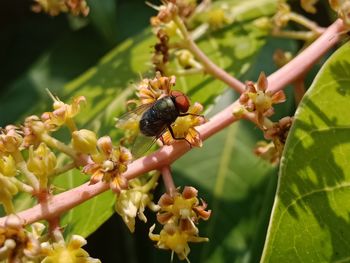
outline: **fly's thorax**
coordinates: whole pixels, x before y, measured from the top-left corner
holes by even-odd
[[[166,96],[168,97],[164,97],[158,100],[153,107],[153,108],[155,112],[158,116],[158,118],[163,120],[168,124],[170,124],[175,121],[179,114],[179,110],[177,108],[175,104],[170,96]]]
[[[179,115],[179,111],[176,107],[171,97],[167,96],[160,99],[155,102],[155,104],[150,107],[143,115],[139,123],[141,133],[147,136],[159,136],[164,130],[167,126],[172,124],[176,119]]]

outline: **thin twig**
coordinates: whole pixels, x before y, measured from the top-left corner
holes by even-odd
[[[170,166],[164,166],[163,168],[162,166],[161,172],[164,184],[168,194],[169,194],[171,197],[176,190],[176,187],[174,183],[171,171]]]
[[[284,66],[269,76],[268,79],[269,85],[268,90],[274,93],[282,89],[287,85],[291,83],[297,79],[301,75],[308,71],[312,67],[316,61],[322,57],[326,52],[339,42],[341,36],[340,34],[344,29],[344,25],[342,20],[338,19],[330,26],[327,29],[324,33],[307,48],[292,60]]]
[[[186,43],[186,47],[190,50],[197,60],[201,62],[204,68],[205,72],[209,74],[222,81],[235,90],[240,93],[244,92],[245,88],[245,85],[237,79],[232,76],[224,70],[211,61],[202,51],[196,44],[192,39],[186,27],[183,22],[177,15],[174,19],[174,21],[178,27],[181,32]]]

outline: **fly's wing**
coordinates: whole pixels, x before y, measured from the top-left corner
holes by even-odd
[[[144,104],[126,113],[119,118],[118,118],[116,123],[116,127],[122,129],[126,131],[135,132],[135,138],[132,144],[132,149],[131,151],[134,159],[136,159],[143,155],[147,150],[149,150],[166,128],[166,127],[162,128],[162,132],[158,135],[153,137],[151,136],[146,136],[140,132],[139,125],[142,115],[155,103],[150,103],[148,104]]]
[[[146,136],[144,135],[140,132],[136,138],[131,151],[134,158],[135,159],[139,158],[140,157],[151,148],[151,147],[164,132],[166,131],[167,127],[165,124],[157,135],[152,137]]]
[[[139,126],[139,122],[144,112],[148,110],[153,104],[154,103],[150,103],[148,104],[144,104],[124,114],[119,118],[117,118],[116,127],[122,129],[126,130],[130,129],[134,129]]]

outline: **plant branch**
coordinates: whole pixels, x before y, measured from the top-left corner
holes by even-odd
[[[174,19],[174,21],[178,27],[182,34],[185,41],[186,41],[186,45],[187,49],[191,51],[198,61],[200,61],[203,66],[205,71],[209,74],[222,81],[235,90],[240,93],[244,92],[245,88],[244,84],[219,67],[208,58],[196,44],[192,39],[186,27],[181,19],[177,15]]]
[[[298,77],[308,71],[318,59],[319,59],[340,40],[341,34],[344,30],[344,25],[342,20],[338,18],[332,25],[328,27],[322,35],[317,39],[307,48],[292,60],[284,66],[269,76],[268,79],[269,85],[268,90],[274,93],[282,89],[287,85],[293,82],[298,79]]]
[[[163,167],[162,167],[161,171],[164,184],[167,191],[170,196],[173,196],[173,194],[176,190],[176,187],[173,180],[171,172],[170,166],[165,166]]]
[[[338,20],[326,30],[324,34],[294,59],[279,70],[268,77],[269,83],[269,90],[275,92],[282,89],[288,84],[294,81],[301,75],[328,50],[333,47],[340,38],[340,33],[343,29],[343,22]],[[65,192],[52,197],[45,206],[39,204],[31,208],[17,214],[28,224],[44,219],[54,218],[66,211],[103,192],[109,189],[109,185],[102,182],[91,185],[87,183]],[[129,165],[127,170],[123,175],[126,179],[131,179],[152,170],[156,170],[162,167],[168,166],[191,149],[186,142],[178,142],[169,146],[164,146],[148,156],[140,158]],[[239,102],[237,101],[232,104],[216,115],[206,123],[198,127],[202,140],[206,139],[239,119],[232,114],[233,108],[237,106]],[[244,117],[252,121],[256,120],[254,113]],[[2,217],[0,221],[2,227],[7,217]]]

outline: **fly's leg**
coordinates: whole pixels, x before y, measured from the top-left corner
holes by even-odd
[[[175,137],[174,133],[170,125],[167,126],[167,127],[169,130],[171,135],[174,140],[185,140],[189,145],[191,149],[192,147],[192,146],[190,142],[184,137]]]
[[[189,116],[188,115],[200,117],[205,118],[204,115],[189,113],[181,113],[180,112],[179,117]]]

